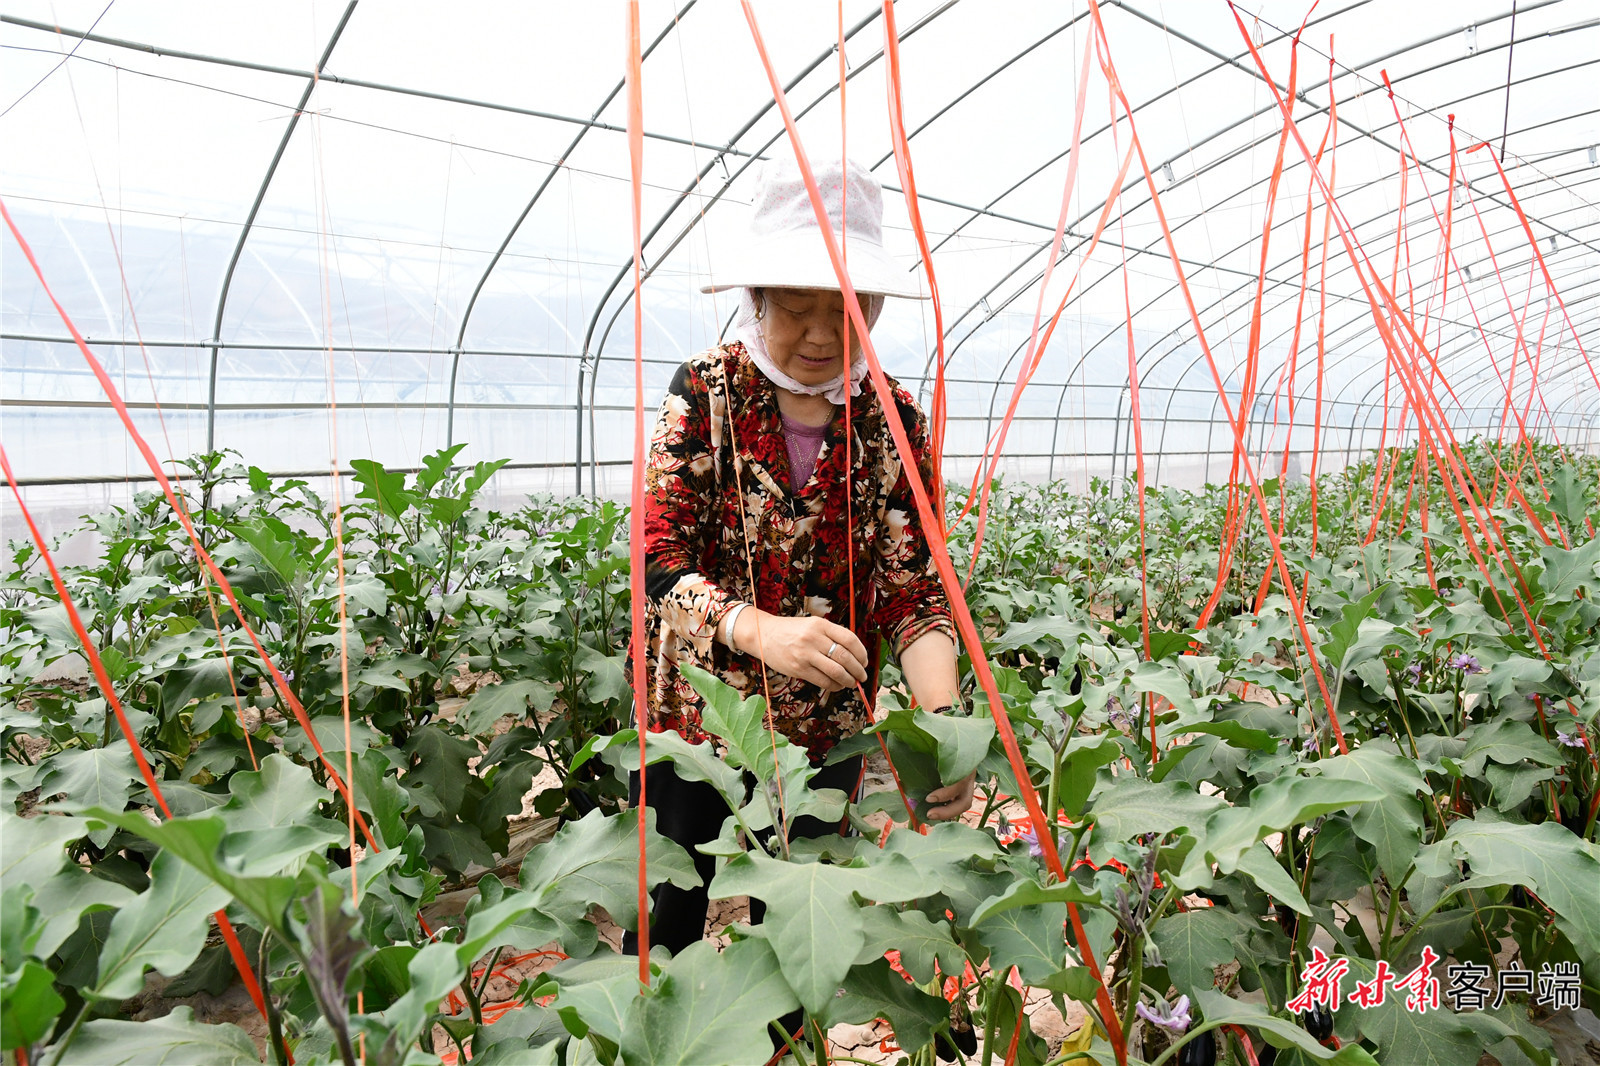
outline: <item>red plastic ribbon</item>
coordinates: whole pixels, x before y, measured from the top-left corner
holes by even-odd
[[[646,745],[649,713],[645,649],[645,607],[644,482],[646,468],[643,363],[642,264],[642,173],[643,161],[642,64],[638,0],[629,0],[627,10],[626,75],[633,253],[634,367],[635,382],[633,463],[630,520],[630,604],[632,619],[631,643],[635,721],[639,750],[638,799],[637,935],[639,980],[643,987],[649,986],[649,903],[647,886]]]

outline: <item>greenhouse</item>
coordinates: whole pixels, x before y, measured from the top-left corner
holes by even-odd
[[[1551,1066],[1600,1063],[1600,55],[1600,8],[1588,1],[1180,0],[494,3],[9,0],[0,13],[0,444],[7,551],[0,601],[0,1052],[22,1066],[80,1064],[693,1064]]]

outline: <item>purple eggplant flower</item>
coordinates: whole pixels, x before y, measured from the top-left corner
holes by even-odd
[[[1318,740],[1315,734],[1307,736],[1301,747],[1301,752],[1307,754],[1312,753],[1318,750]]]
[[[1448,664],[1451,668],[1460,670],[1469,675],[1484,672],[1478,661],[1473,655],[1463,653],[1456,656],[1450,660]]]
[[[1153,1010],[1146,1007],[1142,1001],[1136,1005],[1137,1014],[1150,1024],[1181,1034],[1186,1031],[1191,1024],[1189,999],[1185,994],[1170,1006],[1162,1000]]]
[[[1019,826],[1017,840],[1025,842],[1030,855],[1036,858],[1042,857],[1043,851],[1038,835],[1031,826]]]
[[[1563,746],[1575,748],[1582,748],[1586,746],[1585,731],[1580,727],[1570,734],[1557,729],[1556,735],[1557,743]]]
[[[1419,661],[1414,661],[1406,667],[1406,671],[1410,676],[1413,683],[1419,683],[1423,669],[1423,664]]]
[[[1108,704],[1109,709],[1108,716],[1110,722],[1119,729],[1126,730],[1131,727],[1129,717],[1116,699],[1112,698]]]

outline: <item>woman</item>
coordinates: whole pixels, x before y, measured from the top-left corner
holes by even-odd
[[[867,366],[853,335],[847,372],[843,298],[798,167],[791,162],[767,165],[757,194],[750,241],[739,262],[703,291],[743,290],[733,338],[681,366],[661,407],[646,475],[646,587],[651,661],[650,709],[653,725],[701,741],[700,698],[679,671],[686,662],[702,667],[746,694],[768,694],[775,727],[820,766],[835,744],[871,723],[878,637],[886,638],[919,705],[946,710],[959,698],[953,626],[909,486],[874,390],[861,387]],[[870,326],[887,296],[917,297],[906,272],[882,250],[882,188],[862,167],[849,163],[819,169],[817,181]],[[705,884],[714,876],[714,861],[694,848],[717,837],[726,808],[709,784],[682,781],[665,761],[648,768],[647,803],[657,811],[657,830],[688,849]],[[708,892],[662,884],[654,893],[651,940],[676,952],[702,937]],[[909,394],[894,383],[893,395],[917,457],[918,474],[933,492],[926,422]],[[970,777],[930,793],[921,816],[930,821],[955,819],[970,806]],[[860,780],[860,757],[822,768],[811,786],[854,792]],[[791,838],[821,835],[838,827],[799,817],[789,826]],[[848,467],[844,404],[851,400]]]

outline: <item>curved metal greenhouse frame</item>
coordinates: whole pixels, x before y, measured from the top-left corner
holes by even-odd
[[[533,436],[525,419],[545,420],[545,453],[514,453],[507,470],[570,470],[573,491],[608,492],[601,470],[629,461],[608,427],[629,410],[606,380],[631,298],[632,258],[613,237],[588,246],[580,227],[610,228],[576,198],[603,200],[618,173],[620,62],[584,118],[543,98],[491,99],[356,74],[385,30],[354,0],[335,8],[312,65],[276,62],[240,39],[231,55],[111,32],[121,25],[162,27],[151,10],[118,6],[103,33],[7,12],[1,42],[21,62],[60,62],[8,103],[0,133],[21,146],[0,187],[65,273],[82,268],[83,308],[135,325],[89,341],[145,361],[152,394],[128,405],[157,419],[203,417],[205,447],[238,446],[272,473],[319,474],[219,432],[219,410],[242,425],[316,417],[326,406],[303,378],[321,352],[340,391],[348,368],[394,366],[393,399],[339,399],[339,413],[368,427],[385,413],[448,446],[463,436],[458,412]],[[1414,38],[1348,64],[1322,40],[1388,40],[1390,14],[1369,0],[1353,0],[1296,28],[1255,21],[1255,40],[1280,80],[1298,35],[1297,123],[1310,142],[1336,113],[1339,147],[1326,164],[1357,169],[1333,185],[1373,273],[1406,270],[1461,432],[1496,432],[1510,395],[1533,413],[1529,432],[1600,451],[1600,387],[1589,361],[1600,346],[1600,99],[1591,89],[1600,55],[1600,20],[1579,0],[1454,4]],[[1144,175],[1135,165],[1106,209],[1106,187],[1133,127],[1097,96],[1078,148],[1083,165],[1055,274],[1042,295],[1069,140],[1057,132],[1073,102],[1056,94],[1089,26],[1086,6],[1031,10],[999,27],[969,3],[900,0],[909,141],[942,289],[947,275],[944,372],[960,387],[947,458],[969,472],[997,430],[1027,354],[1034,306],[1053,311],[1066,275],[1082,272],[1015,424],[1044,425],[1006,453],[1028,477],[1131,471],[1130,398],[1137,383],[1155,482],[1181,458],[1213,477],[1234,447],[1178,287]],[[1326,454],[1352,457],[1393,434],[1403,418],[1377,322],[1337,237],[1329,242],[1324,294],[1317,284],[1324,205],[1307,191],[1307,167],[1292,143],[1276,178],[1269,157],[1282,132],[1277,104],[1230,21],[1149,1],[1104,0],[1109,48],[1119,63],[1185,274],[1227,390],[1239,396],[1254,330],[1256,390],[1244,415],[1252,447],[1265,447],[1288,408],[1323,403]],[[246,102],[286,119],[221,268],[207,335],[143,336],[136,317],[151,287],[131,286],[116,236],[127,215],[188,221],[124,195],[120,154],[115,207],[93,166],[98,199],[71,200],[35,134],[52,123],[92,141],[89,121],[60,112],[80,69],[122,87],[139,79]],[[345,267],[322,253],[320,327],[275,243],[316,237],[336,258],[355,241],[313,191],[314,229],[285,224],[309,202],[282,175],[286,166],[326,166],[322,129],[369,129],[420,143],[445,139],[405,120],[413,107],[435,124],[511,121],[539,134],[574,127],[556,152],[449,142],[450,161],[503,158],[528,172],[511,210],[469,204],[482,251],[437,239],[435,286],[400,291],[391,273],[354,302],[395,299],[435,320],[425,341],[357,341]],[[708,266],[691,235],[723,240],[748,200],[755,163],[787,148],[770,94],[745,69],[715,101],[691,90],[696,45],[720,59],[750,45],[729,8],[681,0],[647,7],[655,26],[644,53],[646,140],[672,161],[652,173],[642,249],[652,374],[668,373],[692,337],[713,340],[729,309],[686,283]],[[865,2],[834,18],[792,14],[780,70],[805,129],[824,130],[842,87],[830,61],[845,40],[850,101],[878,102],[882,9]],[[43,428],[106,408],[49,354],[67,338],[8,264],[4,330],[7,414]],[[114,462],[79,456],[76,466],[19,471],[29,491],[140,480]],[[899,377],[927,389],[938,347],[910,311],[895,321]],[[223,357],[254,358],[263,382],[284,381],[281,394],[224,401],[217,386]],[[852,153],[879,171],[893,159],[879,114],[853,110]],[[123,293],[99,282],[77,227],[103,215]],[[157,386],[151,362],[192,360],[204,352],[203,401]],[[251,326],[259,305],[293,304],[314,341],[297,341]],[[1456,128],[1458,186],[1445,191],[1453,161],[1441,135],[1443,115],[1504,113],[1500,129]],[[1435,212],[1454,195],[1459,233],[1441,261]],[[270,274],[260,294],[229,302],[246,261]],[[536,314],[558,344],[516,343],[520,314]],[[1541,241],[1563,310],[1549,300],[1527,243]],[[948,52],[978,25],[1002,39],[970,56]],[[521,366],[463,389],[464,360],[494,366]],[[302,83],[292,107],[240,87]],[[669,102],[676,71],[685,97],[652,126],[652,92]],[[1031,137],[975,148],[990,123]],[[461,273],[463,298],[441,288],[446,259]],[[486,66],[510,53],[490,32],[482,43]],[[1124,340],[1137,338],[1139,381],[1129,381]],[[694,115],[709,108],[721,128],[697,138]],[[1412,187],[1403,214],[1395,201],[1402,158]],[[1483,153],[1502,157],[1516,210]],[[1306,336],[1315,328],[1325,337],[1320,377]],[[603,81],[576,58],[565,80]],[[335,337],[334,291],[344,300],[344,342]],[[1263,229],[1264,198],[1276,181],[1277,209]],[[898,235],[901,190],[885,182]],[[1206,133],[1190,135],[1190,109],[1204,112]],[[1536,397],[1518,364],[1538,366]],[[370,238],[383,257],[401,237]],[[264,207],[277,196],[286,202],[264,225]],[[453,343],[432,338],[441,314]],[[568,252],[550,252],[565,225]],[[174,30],[175,44],[205,37]]]

